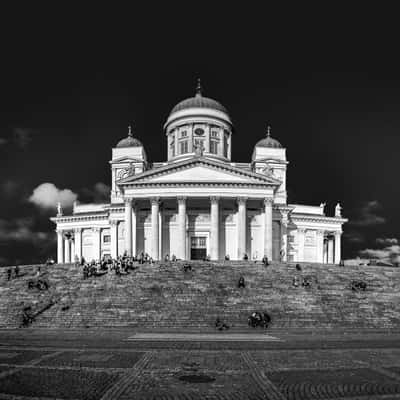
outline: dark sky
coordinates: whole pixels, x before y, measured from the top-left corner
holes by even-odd
[[[162,126],[170,110],[178,101],[193,95],[197,77],[201,77],[204,94],[219,101],[228,108],[235,125],[232,154],[233,161],[250,161],[254,144],[265,135],[268,123],[272,126],[272,133],[287,149],[289,202],[312,204],[326,203],[329,214],[338,200],[342,203],[344,215],[353,222],[345,226],[344,255],[352,258],[364,249],[396,250],[400,217],[398,208],[397,169],[400,125],[399,34],[393,10],[373,9],[289,8],[276,11],[267,5],[263,8],[243,4],[236,10],[228,2],[225,7],[208,6],[204,3],[189,7],[188,3],[172,9],[151,3],[147,10],[129,9],[40,9],[7,10],[2,28],[0,109],[0,263],[41,259],[55,253],[53,227],[48,218],[56,211],[41,209],[28,200],[34,189],[45,181],[77,193],[83,202],[99,199],[94,185],[100,182],[109,185],[111,148],[126,134],[128,123],[133,123],[135,136],[143,142],[151,161],[165,161],[167,152]]]

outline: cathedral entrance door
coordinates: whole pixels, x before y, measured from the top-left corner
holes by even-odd
[[[205,236],[192,236],[191,239],[191,259],[194,260],[203,260],[205,259],[207,255],[206,238]]]

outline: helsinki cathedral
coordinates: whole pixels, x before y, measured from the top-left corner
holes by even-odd
[[[336,205],[334,217],[325,215],[324,204],[317,206],[287,203],[286,174],[288,163],[284,146],[272,136],[269,127],[265,137],[256,143],[249,163],[231,161],[233,126],[228,110],[216,100],[203,96],[199,83],[195,95],[180,102],[172,109],[163,127],[166,136],[168,152],[166,161],[150,163],[141,141],[134,137],[130,127],[127,137],[120,140],[112,150],[110,203],[104,204],[74,204],[72,215],[64,215],[60,205],[56,217],[50,219],[56,224],[58,244],[57,263],[67,263],[83,256],[86,261],[97,260],[105,256],[116,257],[125,253],[134,257],[146,252],[155,260],[161,260],[167,255],[183,260],[203,259],[209,256],[211,260],[220,260],[228,256],[230,260],[242,260],[246,254],[249,260],[259,260],[266,256],[270,260],[297,262],[339,263],[341,259],[341,242],[342,226],[348,219],[342,218],[340,204]]]

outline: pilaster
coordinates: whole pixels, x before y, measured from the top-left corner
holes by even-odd
[[[264,222],[264,255],[270,260],[272,260],[272,248],[273,244],[272,229],[272,209],[273,199],[271,198],[265,198],[264,201],[264,217],[265,215]]]
[[[211,204],[210,217],[210,256],[212,260],[218,260],[219,254],[219,197],[211,197],[210,200]]]
[[[186,259],[186,197],[177,197],[178,205],[178,249],[178,253],[177,258],[184,260]]]
[[[238,252],[237,256],[239,260],[242,260],[246,252],[246,211],[247,197],[237,197],[238,209],[238,246]]]
[[[151,225],[152,245],[151,249],[152,253],[151,256],[154,260],[158,260],[159,258],[159,198],[157,197],[153,197],[150,199],[151,203]]]

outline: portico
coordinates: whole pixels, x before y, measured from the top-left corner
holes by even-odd
[[[147,252],[153,259],[158,260],[164,258],[167,254],[170,256],[174,255],[179,259],[193,259],[192,246],[200,246],[206,250],[205,256],[210,256],[211,260],[218,260],[228,255],[230,259],[242,259],[246,253],[250,259],[252,257],[251,250],[246,236],[250,229],[247,213],[248,198],[240,197],[222,197],[218,196],[200,197],[181,196],[175,197],[163,197],[159,196],[146,199],[130,199],[125,201],[125,216],[130,215],[125,220],[125,250],[129,256]],[[268,198],[261,199],[251,198],[253,204],[252,213],[260,215],[263,224],[259,233],[265,232],[264,240],[260,241],[261,246],[254,245],[252,249],[260,255],[266,255],[272,260],[272,201]],[[226,251],[228,247],[225,240],[233,241],[237,246],[238,251],[230,254]],[[139,241],[142,245],[137,246],[135,238],[143,235]],[[138,227],[136,222],[139,218],[144,226]],[[194,238],[201,238],[196,244]],[[254,205],[259,205],[258,209],[254,209]],[[111,241],[111,248],[113,245],[113,235]],[[150,239],[151,245],[147,245]]]

